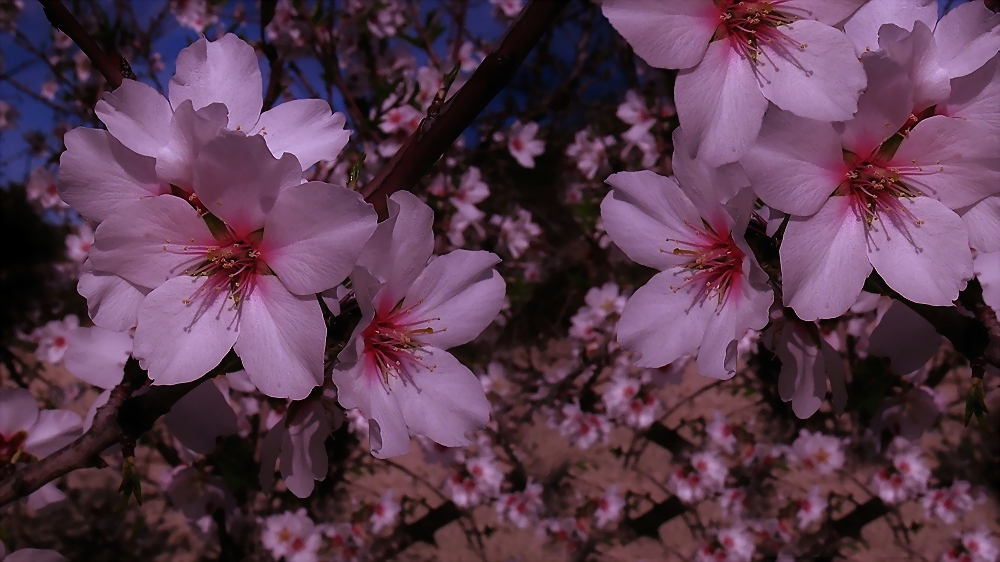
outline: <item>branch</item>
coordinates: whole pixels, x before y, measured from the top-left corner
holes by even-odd
[[[131,78],[135,77],[129,64],[124,58],[116,53],[106,53],[96,41],[64,5],[60,0],[39,0],[46,16],[53,27],[66,33],[80,48],[91,61],[93,65],[114,89],[121,85],[123,78]]]
[[[387,199],[392,193],[412,186],[442,155],[514,76],[530,51],[555,20],[569,0],[532,0],[504,36],[499,47],[487,57],[462,88],[445,104],[440,113],[435,115],[433,108],[396,154],[362,190],[366,200],[372,203],[382,219],[387,215]]]
[[[129,359],[125,369],[125,381],[112,390],[107,404],[98,410],[91,428],[77,440],[51,455],[20,468],[12,475],[0,482],[0,506],[6,505],[35,491],[50,482],[74,470],[87,466],[106,449],[124,439],[135,440],[151,429],[156,420],[167,413],[176,402],[204,380],[218,373],[214,370],[201,379],[187,383],[169,386],[155,386],[142,395],[130,397],[133,391],[138,389],[146,378],[146,372],[139,367],[137,360]]]

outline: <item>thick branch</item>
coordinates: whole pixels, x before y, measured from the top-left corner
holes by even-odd
[[[108,402],[98,410],[91,428],[77,440],[51,455],[18,469],[14,474],[0,482],[0,507],[36,491],[47,483],[76,469],[88,466],[101,452],[125,438],[135,440],[150,429],[158,418],[166,414],[176,402],[204,380],[169,386],[156,386],[140,396],[130,397],[133,388],[140,386],[132,382],[145,380],[145,374],[134,359],[130,359],[126,367],[125,381],[111,392]],[[215,375],[214,371],[204,377],[208,378]]]
[[[95,40],[65,6],[60,0],[39,0],[49,21],[53,27],[66,33],[80,48],[91,61],[94,67],[102,74],[113,89],[121,85],[123,77],[132,77],[131,67],[123,57],[105,52]]]
[[[387,199],[392,193],[412,186],[443,154],[513,77],[530,51],[548,29],[569,0],[532,0],[504,36],[499,47],[487,57],[462,88],[444,105],[439,114],[435,115],[433,109],[395,155],[365,187],[362,192],[368,202],[373,204],[381,217],[385,218],[387,211]]]

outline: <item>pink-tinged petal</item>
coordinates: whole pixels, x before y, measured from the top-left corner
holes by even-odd
[[[223,220],[238,236],[243,237],[263,227],[265,217],[273,207],[280,191],[301,184],[302,174],[298,161],[293,155],[287,154],[278,159],[273,157],[261,136],[246,136],[237,133],[219,136],[204,146],[200,152],[194,168],[194,190],[201,202],[209,212]]]
[[[374,277],[386,285],[386,290],[382,292],[390,308],[400,300],[426,265],[433,252],[433,233],[431,229],[434,220],[433,211],[413,194],[405,191],[401,191],[392,195],[388,202],[389,218],[378,225],[374,233],[366,244],[357,262],[357,266],[364,267]]]
[[[715,166],[735,162],[743,155],[758,133],[768,102],[760,90],[752,63],[740,55],[726,39],[711,43],[701,63],[695,68],[679,72],[675,86],[675,101],[681,125],[697,150],[696,156]]]
[[[111,390],[109,389],[99,394],[89,408],[82,425],[82,430],[84,433],[88,432],[91,428],[97,412],[102,406],[106,405],[110,397]]]
[[[173,405],[168,413],[163,418],[170,432],[181,444],[197,453],[206,455],[215,451],[217,439],[238,433],[237,418],[235,413],[211,378],[201,383]]]
[[[258,276],[255,288],[240,304],[239,333],[234,349],[241,359],[250,378],[260,391],[268,396],[298,400],[305,398],[314,387],[323,382],[323,360],[326,337],[326,328],[319,303],[315,295],[303,296],[292,295],[275,276]]]
[[[866,256],[866,238],[864,222],[858,218],[846,197],[831,197],[816,214],[810,217],[792,217],[787,225],[780,249],[784,305],[792,307],[802,320],[813,320],[840,316],[854,304],[872,267]]]
[[[784,40],[762,43],[758,66],[760,90],[764,96],[780,108],[800,116],[823,121],[843,121],[851,118],[857,110],[858,99],[867,82],[864,69],[851,49],[850,42],[843,32],[824,24],[810,20],[801,20],[780,28]]]
[[[981,134],[986,135],[989,142],[1000,152],[1000,55],[997,55],[976,72],[951,80],[951,96],[945,104],[939,104],[936,108],[936,113],[958,118],[981,125],[983,130]]]
[[[37,510],[56,503],[64,501],[67,497],[56,485],[54,481],[46,484],[34,492],[28,495],[26,499],[26,504],[30,509]],[[14,555],[24,552],[30,551],[34,551],[32,557],[17,558],[23,561],[32,562],[52,562],[65,561],[66,559],[56,552],[50,550],[22,549],[3,560],[8,561],[15,560]]]
[[[906,375],[920,368],[936,354],[942,342],[942,338],[928,321],[901,302],[894,300],[870,336],[868,350],[869,354],[890,359],[890,367],[898,374]]]
[[[226,127],[228,111],[222,103],[214,103],[195,111],[190,100],[185,100],[175,111],[169,129],[169,140],[158,152],[156,162],[156,174],[164,181],[177,186],[189,193],[193,191],[194,173],[194,165],[199,154],[205,144],[217,136],[221,130]]]
[[[759,137],[740,161],[748,176],[755,192],[767,205],[787,213],[798,215],[810,215],[816,213],[843,180],[847,171],[843,157],[841,139],[831,124],[800,117],[789,112],[773,109],[765,116]]]
[[[804,327],[797,323],[792,322],[785,325],[781,330],[777,338],[775,353],[781,362],[778,384],[780,398],[785,402],[792,402],[792,410],[799,419],[807,419],[818,410],[826,394],[825,356],[820,353],[819,345]]]
[[[912,218],[883,217],[870,231],[869,258],[875,269],[889,286],[905,298],[914,302],[936,306],[950,306],[973,275],[971,254],[965,225],[955,212],[928,196],[900,200],[907,211],[912,214]]]
[[[934,30],[934,37],[936,41],[940,60],[952,78],[965,76],[975,71],[996,55],[1000,47],[1000,15],[987,8],[984,3],[977,0],[956,6],[941,18]]]
[[[135,285],[116,275],[99,271],[93,271],[87,261],[78,283],[78,292],[87,299],[89,315],[96,325],[115,332],[121,332],[136,326],[138,310],[143,299],[150,289]]]
[[[85,217],[95,221],[103,221],[117,208],[122,205],[169,192],[169,187],[157,178],[154,159],[134,153],[119,142],[106,131],[79,127],[66,133],[63,139],[67,149],[61,156],[57,186],[61,198]]]
[[[345,409],[357,408],[369,421],[370,451],[376,458],[387,458],[406,454],[409,450],[409,436],[401,407],[394,394],[390,392],[377,368],[373,363],[367,362],[358,350],[359,361],[345,362],[342,352],[340,362],[334,367],[333,379],[338,391],[338,400]],[[360,348],[363,344],[360,339],[354,338],[349,346],[355,344]]]
[[[181,276],[167,281],[147,295],[140,309],[133,347],[133,354],[155,385],[172,385],[196,380],[217,366],[232,347],[237,338],[237,310],[227,293],[215,293],[205,287],[208,278]]]
[[[172,113],[171,105],[157,90],[146,84],[133,80],[124,80],[119,88],[104,93],[104,98],[95,105],[95,112],[113,136],[125,146],[138,154],[154,157],[167,142]]]
[[[170,104],[176,108],[185,100],[191,100],[196,110],[213,103],[224,103],[228,110],[228,129],[248,131],[254,127],[259,117],[263,99],[262,77],[254,48],[233,34],[227,34],[218,40],[209,42],[204,37],[179,52],[176,62],[176,72],[169,85]]]
[[[90,258],[95,269],[119,275],[132,283],[145,287],[157,287],[166,280],[184,273],[186,269],[204,261],[205,255],[189,251],[186,247],[196,245],[216,245],[215,239],[202,218],[188,202],[175,196],[166,195],[125,205],[99,225],[95,233],[95,242],[91,250]]]
[[[913,85],[902,66],[891,59],[887,54],[880,52],[863,55],[861,59],[870,81],[868,87],[859,99],[857,112],[853,118],[839,126],[842,130],[842,143],[844,148],[863,158],[867,157],[887,139],[897,132],[907,122],[913,107]]]
[[[0,387],[0,436],[8,439],[20,431],[26,431],[34,425],[38,417],[38,408],[36,399],[29,391],[19,388],[8,389]]]
[[[993,196],[984,199],[971,207],[958,211],[966,225],[969,235],[970,247],[980,252],[993,252],[1000,251],[1000,196]]]
[[[882,25],[889,24],[894,24],[906,30],[912,30],[915,21],[921,21],[932,30],[937,22],[937,2],[933,0],[870,0],[855,13],[842,27],[853,42],[858,55],[879,49],[878,40],[878,32]]]
[[[950,208],[957,209],[974,204],[986,197],[1000,192],[1000,151],[980,134],[980,128],[962,120],[943,116],[933,116],[918,123],[902,142],[888,166],[898,168],[900,177],[906,184],[917,188],[926,196],[936,198]]]
[[[701,60],[720,21],[721,11],[709,0],[673,0],[666,2],[659,0],[608,0],[602,3],[602,11],[616,30],[625,38],[636,53],[652,66],[661,68],[682,69],[693,67]]]
[[[39,412],[35,425],[29,430],[27,438],[24,443],[24,451],[37,458],[43,458],[59,450],[76,440],[82,433],[82,419],[80,415],[74,412],[66,410],[44,410]]]
[[[303,169],[308,169],[318,161],[334,161],[349,140],[352,131],[343,129],[347,118],[341,113],[333,113],[328,102],[318,99],[301,99],[286,102],[262,114],[255,128],[248,134],[252,135],[259,134],[266,139],[267,145],[276,158],[285,153],[291,153],[297,158]]]
[[[672,158],[673,173],[682,189],[699,210],[703,216],[710,216],[720,202],[724,203],[734,196],[741,188],[751,185],[742,166],[737,163],[715,166],[710,165],[702,159],[690,157],[694,151],[686,134],[678,127],[672,134],[673,143],[675,148]]]
[[[831,345],[821,338],[820,344],[826,370],[827,379],[829,380],[833,406],[835,412],[839,413],[843,413],[846,407],[848,401],[846,384],[846,377],[847,371],[843,357]]]
[[[472,341],[494,321],[503,305],[505,290],[504,278],[493,268],[502,260],[493,253],[482,251],[456,250],[432,260],[408,290],[402,307],[413,309],[407,314],[408,318],[423,321],[419,327],[430,327],[434,332],[419,335],[418,340],[424,344],[446,349]]]
[[[315,486],[315,481],[324,479],[328,470],[328,459],[324,444],[332,429],[330,416],[317,402],[308,402],[299,412],[295,420],[283,434],[280,460],[282,477],[289,490],[299,498],[308,498]]]
[[[376,229],[377,217],[372,206],[364,201],[359,193],[323,182],[310,182],[286,189],[279,194],[272,208],[265,218],[266,227],[261,245],[262,258],[291,292],[302,295],[318,293],[335,286],[344,280],[352,270],[364,246]]]
[[[604,227],[614,242],[630,259],[644,265],[662,270],[684,263],[686,259],[672,253],[677,246],[676,240],[687,240],[692,237],[689,225],[701,225],[701,216],[673,178],[664,177],[650,171],[620,172],[609,177],[606,181],[614,188],[605,198],[600,208]]]
[[[929,107],[948,99],[951,91],[951,82],[947,71],[940,64],[933,33],[924,23],[917,21],[911,33],[895,25],[883,26],[879,32],[879,44],[892,59],[904,68],[914,87],[913,95],[914,113],[920,112]]]
[[[737,365],[737,349],[739,341],[746,333],[748,329],[763,329],[769,320],[768,312],[773,302],[773,294],[766,283],[762,284],[752,283],[744,278],[733,285],[724,302],[716,308],[709,318],[698,350],[697,363],[698,371],[700,375],[722,380],[733,378]],[[714,305],[719,301],[710,297],[707,302],[707,307]]]
[[[984,253],[977,253],[974,259],[974,271],[982,287],[984,302],[996,312],[1000,314],[1000,251],[996,252]]]
[[[131,353],[133,345],[132,336],[126,332],[115,332],[97,326],[76,328],[67,334],[67,347],[63,360],[64,367],[76,377],[88,383],[103,389],[111,389],[122,381],[124,374],[124,367]]]
[[[635,365],[643,367],[660,367],[672,362],[682,356],[693,354],[700,345],[711,317],[715,312],[716,301],[712,299],[698,301],[699,288],[692,284],[686,284],[687,271],[679,268],[673,268],[658,274],[633,294],[626,304],[617,327],[617,340],[624,349],[638,353]]]
[[[831,26],[840,23],[856,12],[861,6],[865,4],[866,0],[788,0],[780,5],[781,13],[791,14],[803,19],[812,19]]]
[[[469,437],[473,432],[485,427],[490,418],[490,406],[478,377],[449,353],[434,347],[425,347],[417,352],[420,361],[407,370],[410,380],[390,376],[389,385],[399,404],[406,424],[412,433],[425,436],[446,447],[459,447],[471,444]]]

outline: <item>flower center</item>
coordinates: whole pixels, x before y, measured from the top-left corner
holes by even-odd
[[[0,466],[13,462],[17,456],[27,438],[27,433],[24,431],[20,431],[7,438],[0,434]]]
[[[744,1],[740,0],[717,0],[716,4],[721,8],[720,25],[716,33],[717,38],[728,37],[736,50],[747,59],[756,62],[762,45],[767,44],[787,42],[800,49],[806,47],[793,42],[777,28],[794,22],[797,18],[776,11],[775,7],[785,0]]]
[[[239,304],[254,288],[257,275],[270,271],[261,259],[261,254],[253,243],[237,239],[230,239],[222,245],[203,249],[206,260],[194,269],[185,272],[191,276],[205,276],[208,280],[201,290],[209,291],[214,294],[225,291],[230,293],[235,303]]]
[[[384,314],[378,311],[370,324],[362,333],[367,358],[377,367],[385,383],[388,384],[390,375],[407,381],[406,364],[421,361],[415,352],[424,345],[415,340],[415,336],[430,334],[435,331],[429,327],[415,328],[431,320],[410,320],[409,314],[413,307],[402,309],[402,300],[392,310]]]
[[[848,197],[856,216],[870,226],[881,217],[888,217],[895,222],[905,218],[916,222],[912,214],[902,203],[901,199],[920,195],[918,191],[901,182],[898,169],[884,167],[875,159],[858,162],[845,176],[845,179],[834,194]]]
[[[703,229],[692,227],[695,235],[693,241],[668,239],[680,245],[672,250],[673,254],[689,258],[683,266],[689,273],[684,279],[684,286],[695,285],[700,289],[694,302],[699,303],[714,296],[721,305],[728,296],[731,287],[738,286],[743,270],[744,253],[737,245],[728,231],[718,232],[705,221]]]

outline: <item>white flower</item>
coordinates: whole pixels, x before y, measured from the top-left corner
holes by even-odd
[[[500,495],[496,503],[495,507],[500,518],[510,520],[518,529],[526,529],[538,522],[538,516],[544,509],[541,496],[543,489],[541,485],[529,480],[524,491]]]
[[[594,515],[597,528],[605,528],[616,521],[620,518],[625,505],[625,501],[619,493],[617,484],[613,484],[606,489],[602,498],[598,501],[598,505]]]
[[[799,529],[805,529],[814,523],[820,521],[825,513],[828,503],[825,497],[821,494],[818,486],[815,486],[810,490],[809,495],[798,502],[798,510],[796,514],[798,521]]]
[[[263,520],[263,530],[261,536],[261,541],[264,547],[269,550],[272,556],[276,559],[284,557],[287,562],[306,562],[310,560],[315,560],[316,553],[322,544],[322,536],[314,523],[306,513],[306,508],[301,508],[294,513],[289,511],[284,513],[270,516]]]
[[[687,465],[674,471],[668,479],[667,485],[684,503],[695,503],[722,489],[728,472],[727,468],[716,454],[710,451],[705,451],[694,454]]]
[[[490,3],[498,7],[506,18],[512,18],[518,15],[522,8],[523,0],[490,0]]]
[[[454,472],[445,482],[445,487],[454,502],[461,507],[465,508],[477,506],[497,497],[505,476],[493,456],[485,454],[469,459],[466,463],[462,472]]]
[[[203,33],[206,28],[215,24],[218,20],[218,16],[213,13],[207,0],[171,0],[170,5],[170,10],[181,26],[189,28],[199,33]]]
[[[516,213],[516,218],[496,215],[491,218],[490,223],[500,228],[500,240],[514,259],[519,258],[530,246],[533,240],[542,234],[542,229],[532,219],[531,213],[525,209],[517,208]]]
[[[796,440],[792,443],[791,450],[792,455],[808,470],[817,472],[823,475],[831,474],[843,466],[845,459],[842,448],[844,444],[840,438],[819,433],[812,433],[803,429]]]
[[[560,434],[568,439],[579,449],[586,450],[595,443],[599,441],[606,444],[610,431],[610,425],[606,418],[597,414],[589,414],[582,411],[577,403],[563,405],[562,411],[563,419],[559,426]]]
[[[51,364],[57,364],[61,362],[68,347],[68,334],[79,326],[79,317],[71,314],[66,316],[63,320],[51,320],[44,325],[34,330],[29,337],[30,341],[37,342],[38,346],[35,351],[36,357],[41,361]]]
[[[713,413],[712,419],[706,426],[706,432],[712,441],[719,449],[728,453],[733,453],[737,444],[737,438],[733,430],[735,427],[727,422],[724,415],[716,409]]]
[[[934,489],[928,491],[921,501],[927,519],[936,516],[948,525],[953,525],[968,511],[972,509],[976,502],[970,493],[971,486],[968,482],[959,480],[954,482],[950,488]]]
[[[372,527],[372,532],[376,534],[389,527],[394,524],[400,512],[401,507],[393,498],[394,495],[392,489],[387,489],[382,495],[379,500],[374,506],[370,520]]]
[[[606,148],[614,141],[613,137],[605,138],[595,137],[589,127],[576,133],[574,143],[567,147],[566,155],[576,160],[577,169],[588,179],[592,179],[596,176],[598,171],[606,161]]]
[[[60,197],[55,176],[44,167],[38,167],[31,171],[26,187],[26,198],[30,201],[37,201],[40,206],[44,209],[59,209],[69,207]]]
[[[19,388],[8,389],[4,388],[0,390],[0,467],[19,459],[44,458],[72,442],[82,434],[82,420],[78,414],[64,410],[39,410],[34,396],[26,390]]]
[[[66,255],[72,260],[79,263],[83,263],[88,257],[90,249],[94,242],[94,234],[90,226],[85,223],[79,226],[77,232],[67,235],[65,240],[66,250]]]
[[[507,136],[508,140],[508,148],[511,154],[520,165],[526,168],[535,168],[535,163],[534,158],[544,152],[545,146],[543,141],[535,138],[538,132],[539,127],[537,123],[533,122],[523,124],[517,120],[510,128]]]

